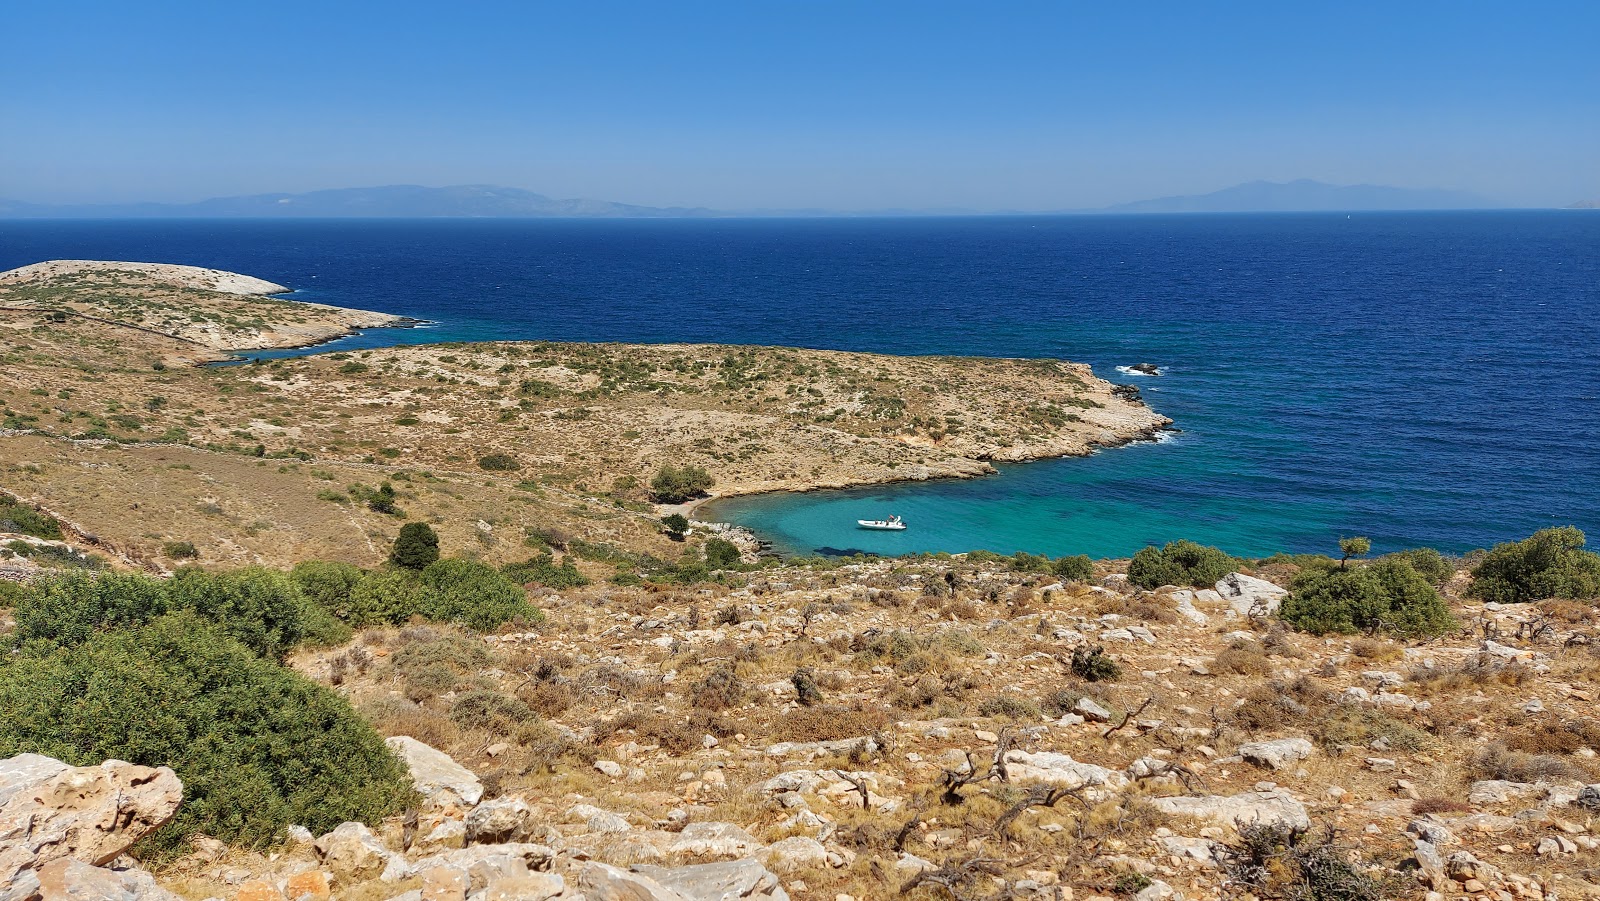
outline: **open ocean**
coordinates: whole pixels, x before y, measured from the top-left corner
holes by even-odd
[[[1126,556],[1146,544],[1186,537],[1242,554],[1333,550],[1340,535],[1369,534],[1377,551],[1424,544],[1457,553],[1570,522],[1600,538],[1600,452],[1592,435],[1600,415],[1600,213],[1576,211],[834,220],[0,221],[0,270],[51,258],[125,259],[202,265],[246,273],[298,288],[300,299],[404,314],[437,323],[427,329],[374,331],[339,346],[491,339],[772,344],[882,352],[1054,357],[1091,363],[1100,376],[1141,386],[1149,403],[1183,430],[1163,440],[1070,459],[1004,466],[996,477],[717,501],[705,513],[750,526],[788,552],[971,550]],[[863,533],[854,520],[900,513],[912,527],[904,533]],[[1164,367],[1161,377],[1128,376],[1115,368],[1143,361]]]

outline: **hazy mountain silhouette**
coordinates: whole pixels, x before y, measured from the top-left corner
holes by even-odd
[[[1437,189],[1417,189],[1375,185],[1339,186],[1306,179],[1283,183],[1253,181],[1206,194],[1165,197],[1120,204],[1105,208],[1106,212],[1140,212],[1163,213],[1186,212],[1358,211],[1387,210],[1480,209],[1500,206],[1482,197],[1466,192]]]

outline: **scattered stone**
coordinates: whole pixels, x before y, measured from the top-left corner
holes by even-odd
[[[1082,697],[1077,700],[1072,708],[1073,712],[1090,721],[1103,723],[1109,721],[1112,715],[1110,711],[1103,707],[1092,699],[1087,697]]]
[[[1305,806],[1288,791],[1274,788],[1269,790],[1242,793],[1230,796],[1164,797],[1151,799],[1151,804],[1164,813],[1192,817],[1228,827],[1258,823],[1282,822],[1294,828],[1309,829],[1312,824]]]
[[[533,827],[533,812],[526,802],[517,797],[505,797],[482,802],[467,814],[464,824],[466,843],[471,844],[497,844],[524,840],[530,835]]]
[[[1229,574],[1215,584],[1215,590],[1237,614],[1249,616],[1253,613],[1271,615],[1276,613],[1283,599],[1288,594],[1287,590],[1267,581],[1235,572]]]

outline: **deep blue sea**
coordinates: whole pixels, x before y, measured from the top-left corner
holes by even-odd
[[[181,262],[238,271],[293,286],[301,299],[394,312],[432,321],[429,329],[372,331],[343,345],[501,338],[644,342],[687,341],[774,344],[884,352],[1056,357],[1091,363],[1102,377],[1139,384],[1149,402],[1183,430],[1164,441],[1104,451],[1093,457],[1004,466],[994,478],[728,500],[711,506],[712,514],[751,526],[786,550],[991,550],[1126,556],[1145,544],[1187,537],[1243,554],[1331,550],[1340,535],[1369,534],[1379,550],[1427,544],[1456,553],[1570,522],[1600,536],[1600,453],[1592,434],[1600,414],[1600,212],[1533,211],[941,219],[526,221],[244,221],[0,222],[0,269],[55,257]],[[900,513],[912,527],[899,534],[859,532],[853,520]],[[1115,367],[1143,361],[1164,367],[1160,377],[1131,377]]]

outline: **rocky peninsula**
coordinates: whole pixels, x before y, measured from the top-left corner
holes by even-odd
[[[1141,402],[1136,390],[1100,380],[1085,365],[1054,360],[895,356],[773,347],[519,342],[407,346],[313,355],[250,365],[197,368],[237,349],[304,344],[363,328],[398,324],[397,317],[263,296],[284,287],[225,272],[144,264],[56,261],[0,274],[0,334],[10,335],[0,390],[6,410],[6,457],[31,464],[7,474],[5,486],[137,556],[188,531],[195,507],[276,509],[275,516],[214,517],[201,537],[209,552],[238,562],[285,561],[289,552],[370,562],[380,543],[366,534],[382,524],[333,489],[382,480],[398,470],[429,474],[400,487],[412,504],[434,512],[431,485],[463,483],[487,504],[466,527],[481,534],[520,532],[533,524],[493,498],[514,490],[531,503],[592,520],[597,503],[620,534],[649,528],[649,480],[663,463],[704,468],[720,495],[984,475],[993,463],[1078,455],[1148,437],[1170,422]],[[287,544],[262,522],[294,523],[295,543]]]

